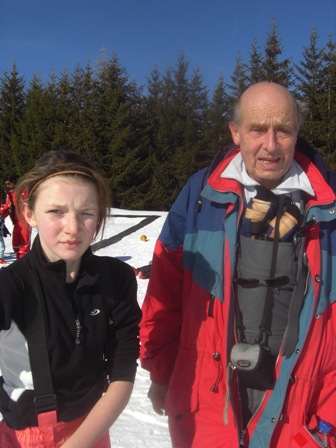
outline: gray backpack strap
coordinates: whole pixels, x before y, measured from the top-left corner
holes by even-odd
[[[24,290],[25,295],[24,304],[26,328],[26,334],[34,387],[35,396],[34,400],[36,413],[40,414],[45,412],[56,411],[57,407],[56,395],[54,393],[50,368],[45,328],[44,309],[40,291],[37,286],[33,288],[28,280],[32,277],[30,264],[24,258],[8,266],[21,280]]]
[[[260,344],[264,338],[265,344],[268,345],[268,338],[271,333],[271,314],[273,306],[273,287],[268,284],[266,298],[261,323],[259,327],[260,332],[258,338],[256,342]],[[278,254],[279,236],[279,226],[284,204],[284,196],[281,196],[279,202],[279,206],[276,217],[275,226],[275,233],[273,242],[273,246],[269,280],[274,279],[276,272],[276,267]]]
[[[308,267],[306,260],[303,254],[305,250],[305,235],[299,235],[294,250],[295,254],[294,254],[297,261],[297,268],[296,277],[294,280],[295,286],[292,297],[288,314],[288,326],[282,352],[287,358],[291,356],[295,349],[299,336],[299,318],[302,306],[304,301],[306,284],[307,279]]]

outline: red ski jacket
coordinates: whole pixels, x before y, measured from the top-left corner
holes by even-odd
[[[242,434],[236,374],[230,367],[229,356],[234,341],[233,282],[237,231],[243,208],[242,187],[236,180],[223,179],[220,175],[240,149],[236,148],[224,156],[211,173],[206,169],[192,176],[183,189],[169,213],[155,248],[148,290],[143,305],[143,319],[141,325],[141,365],[150,371],[151,379],[158,384],[169,384],[166,400],[166,409],[169,416],[174,418],[189,413],[206,413],[209,423],[203,428],[189,428],[195,432],[192,448],[238,448],[241,437],[245,447],[256,448],[311,447],[318,446],[311,433],[320,418],[336,426],[336,210],[335,193],[326,181],[328,173],[320,162],[319,168],[300,151],[296,151],[295,159],[307,174],[316,195],[306,205],[305,220],[307,224],[305,254],[308,264],[305,295],[298,321],[298,339],[292,354],[288,357],[279,354],[276,366],[276,380],[273,390],[267,390],[259,408],[250,421],[246,430]],[[336,448],[336,433],[332,432],[330,446]]]

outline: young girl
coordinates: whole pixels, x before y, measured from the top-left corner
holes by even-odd
[[[27,197],[20,205],[20,211],[30,226],[39,229],[31,250],[21,259],[0,270],[0,368],[2,375],[0,385],[0,411],[3,417],[0,427],[0,448],[24,447],[103,448],[110,447],[109,429],[123,410],[130,398],[136,371],[139,346],[138,337],[138,325],[141,313],[136,298],[136,278],[130,266],[114,258],[94,256],[89,248],[92,240],[103,230],[109,206],[109,190],[96,168],[81,155],[72,152],[54,151],[42,156],[28,173],[24,175],[16,189],[18,198]],[[46,345],[47,362],[43,362],[43,345]],[[41,327],[45,331],[41,338]]]

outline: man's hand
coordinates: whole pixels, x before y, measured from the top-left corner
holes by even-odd
[[[151,401],[152,402],[152,406],[155,412],[160,415],[165,415],[165,399],[168,387],[168,385],[160,385],[153,382],[152,382],[148,392],[148,397]]]

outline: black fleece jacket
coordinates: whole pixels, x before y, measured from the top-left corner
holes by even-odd
[[[71,288],[66,282],[66,266],[63,260],[51,264],[45,259],[38,235],[30,252],[23,258],[0,270],[0,369],[2,373],[2,383],[0,387],[0,411],[7,424],[16,429],[38,425],[34,406],[34,393],[29,358],[26,347],[26,328],[24,308],[24,302],[29,295],[24,285],[27,280],[19,278],[16,272],[17,263],[23,263],[29,273],[29,282],[37,287],[43,301],[49,359],[54,391],[57,398],[58,421],[70,421],[87,413],[102,395],[108,382],[119,380],[133,382],[135,377],[139,349],[138,326],[141,316],[136,296],[137,285],[135,276],[131,267],[122,261],[109,257],[94,256],[89,248],[83,256],[77,282]]]

